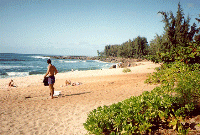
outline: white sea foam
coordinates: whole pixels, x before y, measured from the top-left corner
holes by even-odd
[[[18,68],[23,68],[34,67],[36,66],[7,66],[9,65],[5,66],[0,65],[0,69],[5,69]],[[41,68],[43,67],[37,66],[35,67],[40,68]]]
[[[80,61],[78,61],[63,61],[66,63],[76,63]]]
[[[99,63],[109,63],[107,62],[106,62],[98,60],[92,60]]]
[[[57,60],[61,63],[76,63],[80,61],[74,61],[62,60]]]
[[[26,66],[4,66],[0,65],[0,69],[6,69],[17,68],[21,68]]]
[[[65,61],[63,60],[57,60],[62,63]]]
[[[31,57],[39,59],[50,59],[50,57],[40,56],[31,56]]]
[[[10,76],[19,77],[28,76],[29,74],[29,72],[5,72]]]
[[[112,64],[106,64],[101,66],[102,69],[107,69],[111,67],[114,63]]]

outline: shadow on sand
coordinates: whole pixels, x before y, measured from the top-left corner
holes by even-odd
[[[61,94],[57,96],[54,96],[54,98],[65,97],[71,96],[80,95],[84,94],[91,93],[91,91],[89,92],[76,93],[68,95]],[[26,96],[25,99],[36,99],[40,98],[41,99],[46,99],[51,97],[36,97]]]
[[[71,96],[80,95],[84,94],[91,93],[91,91],[89,92],[76,93],[68,95],[64,95],[62,94],[59,96],[64,97]]]

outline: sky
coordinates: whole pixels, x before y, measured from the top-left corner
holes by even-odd
[[[196,23],[199,27],[199,25],[195,18],[199,17],[200,11],[200,0],[0,0],[0,53],[13,53],[36,54],[68,55],[74,55],[97,56],[97,50],[103,51],[106,45],[113,45],[117,44],[119,45],[129,40],[133,40],[139,36],[146,37],[149,43],[157,34],[160,35],[164,33],[164,24],[162,21],[162,15],[158,14],[159,11],[167,12],[172,11],[176,15],[178,5],[179,1],[180,3],[186,18],[189,13],[191,19],[191,23]]]

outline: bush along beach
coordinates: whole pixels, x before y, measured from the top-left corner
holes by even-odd
[[[200,65],[199,58],[200,54],[199,41],[199,33],[200,28],[198,28],[194,25],[189,28],[189,20],[191,19],[184,20],[183,13],[179,2],[178,7],[177,15],[175,18],[172,12],[169,14],[165,12],[160,12],[163,16],[163,21],[165,24],[165,32],[163,36],[157,36],[150,49],[153,55],[149,56],[148,58],[155,62],[160,62],[162,63],[161,67],[157,68],[155,73],[149,75],[149,76],[145,83],[152,84],[160,84],[150,92],[145,91],[139,96],[133,96],[130,98],[120,102],[107,106],[98,107],[90,112],[86,121],[83,125],[87,129],[89,133],[97,135],[104,134],[128,134],[150,134],[161,133],[165,132],[169,134],[169,130],[178,134],[195,134],[200,133],[200,131],[193,131],[194,128],[193,123],[188,122],[188,119],[196,115],[200,115]],[[200,123],[195,123],[198,127]],[[198,18],[197,21],[200,21]]]
[[[144,134],[151,133],[156,131],[159,132],[159,129],[174,129],[177,133],[186,134],[190,131],[190,124],[184,121],[198,111],[198,107],[200,94],[200,76],[199,65],[195,65],[191,67],[183,63],[175,63],[169,65],[165,64],[156,72],[147,79],[145,83],[160,83],[161,85],[150,92],[143,92],[142,95],[136,97],[134,96],[129,99],[123,101],[118,103],[107,106],[99,107],[91,112],[90,113],[87,120],[84,124],[85,127],[90,133],[95,134],[109,133],[110,134],[131,134],[135,133],[140,134]]]

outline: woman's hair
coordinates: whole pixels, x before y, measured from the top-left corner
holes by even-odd
[[[51,60],[49,58],[47,61],[48,64],[51,64]]]

